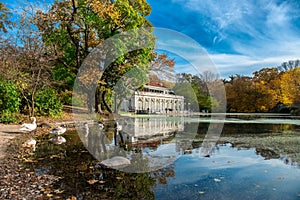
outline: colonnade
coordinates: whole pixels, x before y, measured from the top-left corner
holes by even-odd
[[[159,113],[178,112],[180,112],[184,110],[184,97],[182,96],[175,95],[169,94],[165,94],[149,92],[135,92],[135,95],[132,97],[131,101],[131,105],[133,109],[136,112]]]

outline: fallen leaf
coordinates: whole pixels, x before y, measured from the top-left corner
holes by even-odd
[[[76,200],[78,199],[74,196],[71,196],[73,197],[66,199],[69,200]]]
[[[57,189],[53,191],[57,194],[60,194],[64,192],[64,190],[61,190]]]
[[[88,180],[87,182],[92,185],[93,184],[99,181],[97,180]]]

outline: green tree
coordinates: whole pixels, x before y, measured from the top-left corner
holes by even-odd
[[[212,106],[218,108],[222,102],[218,102],[217,98],[213,98],[210,92],[215,93],[219,93],[218,88],[223,88],[218,86],[219,82],[218,77],[212,73],[206,72],[201,75],[195,75],[183,73],[176,75],[176,83],[173,89],[176,94],[185,96],[186,109],[190,109],[194,111],[199,111],[203,110],[212,111]],[[218,111],[216,109],[213,111]]]
[[[64,1],[54,2],[49,12],[45,13],[39,11],[36,18],[40,19],[39,24],[39,29],[44,32],[43,39],[47,45],[53,46],[55,50],[54,54],[58,56],[56,66],[56,71],[64,72],[59,74],[65,76],[57,77],[61,79],[66,79],[74,81],[80,67],[87,56],[95,47],[108,38],[120,33],[150,24],[145,18],[151,13],[151,8],[145,0],[131,1],[128,0],[112,2],[108,0],[72,0],[70,1]],[[123,44],[120,40],[114,43],[113,49],[124,53],[112,63],[106,63],[109,51],[113,47],[108,47],[106,57],[102,58],[104,61],[103,65],[106,69],[102,75],[103,69],[98,70],[91,67],[85,68],[94,72],[98,72],[101,79],[98,83],[94,82],[94,84],[99,84],[96,94],[96,111],[100,108],[99,104],[102,104],[107,110],[112,111],[109,105],[106,101],[106,97],[112,90],[121,76],[134,67],[139,66],[141,69],[146,68],[146,63],[148,63],[152,54],[152,48],[148,49],[139,49],[126,54],[126,45],[134,44],[132,39]],[[81,77],[81,81],[86,81],[81,83],[82,87],[87,91],[87,102],[89,110],[92,111],[94,105],[90,104],[95,97],[91,96],[94,85],[86,83],[96,80],[92,78],[88,81],[88,77]],[[99,64],[98,58],[94,58],[93,65]],[[92,73],[88,72],[89,76]]]

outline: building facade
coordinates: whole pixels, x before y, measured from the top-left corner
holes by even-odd
[[[175,113],[179,113],[183,112],[184,108],[184,98],[183,96],[175,95],[174,92],[164,87],[145,85],[142,91],[135,91],[133,96],[130,98],[129,103],[129,110],[130,110],[138,114],[150,113],[157,114]]]

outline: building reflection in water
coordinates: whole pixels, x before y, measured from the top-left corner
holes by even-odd
[[[131,118],[123,120],[123,128],[122,132],[127,142],[136,143],[134,142],[143,141],[149,139],[153,139],[157,138],[159,139],[166,138],[172,135],[177,132],[182,132],[184,129],[184,123],[183,118],[179,118],[159,117],[150,117],[146,118]]]
[[[93,156],[99,160],[107,159],[116,156],[121,156],[132,160],[132,159],[138,155],[142,156],[138,161],[148,160],[148,167],[152,169],[159,169],[172,163],[181,155],[186,151],[184,150],[191,148],[191,141],[188,137],[191,135],[184,129],[184,119],[180,117],[165,117],[148,117],[144,118],[140,117],[134,118],[123,118],[117,122],[122,126],[122,130],[118,131],[113,125],[108,126],[103,130],[99,130],[97,125],[93,124],[92,123],[88,129],[86,127],[81,130],[89,130],[88,134],[82,133],[81,138],[86,147]],[[196,133],[195,129],[188,131],[191,132]]]

